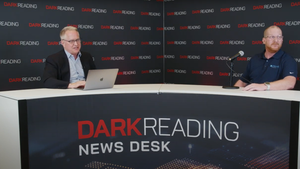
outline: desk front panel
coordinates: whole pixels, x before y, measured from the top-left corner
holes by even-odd
[[[152,169],[157,168],[161,169],[197,166],[208,166],[226,169],[238,168],[243,169],[254,167],[261,168],[268,166],[283,166],[288,169],[296,166],[297,154],[290,150],[297,148],[297,144],[291,142],[291,138],[297,142],[297,130],[291,130],[291,126],[298,126],[298,112],[292,107],[298,107],[298,103],[276,100],[229,96],[190,94],[114,94],[110,95],[95,95],[63,97],[27,100],[20,112],[20,123],[27,128],[28,137],[21,137],[22,151],[29,154],[28,158],[22,156],[22,168],[38,169],[93,168],[103,168],[107,167],[118,168]]]

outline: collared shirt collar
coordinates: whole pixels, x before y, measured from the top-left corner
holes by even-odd
[[[74,56],[68,52],[69,51],[64,50],[68,58],[70,58],[72,56]],[[81,54],[80,50],[77,56],[78,57],[80,58],[82,54]]]
[[[273,55],[270,59],[274,58],[277,59],[281,59],[279,58],[283,55],[284,51],[282,51],[281,49]],[[261,57],[262,55],[262,59],[267,59],[264,54],[265,54],[265,51],[267,50],[265,50],[263,51]]]

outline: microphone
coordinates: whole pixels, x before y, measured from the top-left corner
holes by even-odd
[[[240,57],[244,56],[244,52],[243,51],[239,51],[238,53],[233,56],[229,58],[229,61],[231,61],[235,59],[240,56],[242,56]]]

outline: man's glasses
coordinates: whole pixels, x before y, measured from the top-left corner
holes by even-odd
[[[264,37],[272,40],[276,39],[281,40],[283,40],[283,36],[266,36]]]
[[[61,39],[68,42],[73,45],[75,42],[80,43],[81,41],[81,39],[71,40],[67,41],[69,40]]]

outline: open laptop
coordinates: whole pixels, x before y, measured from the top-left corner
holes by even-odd
[[[89,70],[88,75],[86,79],[86,83],[84,88],[82,88],[80,89],[87,90],[98,89],[111,88],[114,86],[115,82],[119,70],[118,68],[115,68],[111,69],[99,69]]]

